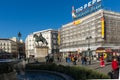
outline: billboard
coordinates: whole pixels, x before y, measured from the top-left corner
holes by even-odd
[[[82,6],[76,9],[75,10],[73,5],[72,7],[72,18],[75,20],[85,16],[98,10],[102,8],[102,0],[93,0],[91,1],[90,1]]]
[[[72,23],[75,25],[77,25],[81,23],[83,21],[79,20],[77,20]]]
[[[105,23],[104,18],[103,16],[101,19],[101,32],[102,38],[104,38],[105,32],[105,25],[104,21]]]

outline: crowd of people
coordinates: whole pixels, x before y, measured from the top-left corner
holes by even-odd
[[[54,58],[53,54],[49,54],[44,58],[46,59],[46,63],[53,63],[54,59]]]
[[[77,54],[70,54],[66,56],[66,61],[68,64],[69,66],[72,62],[74,64],[72,65],[77,65],[77,62],[80,62],[82,66],[83,65],[90,65],[92,61],[93,57],[92,59],[92,55],[91,57],[89,56],[83,56],[79,54],[75,53]],[[114,79],[118,79],[119,75],[119,71],[120,59],[120,55],[118,56],[112,56],[112,60],[111,65],[112,70],[110,74],[108,75],[112,76],[110,77]],[[106,59],[105,61],[104,55],[101,55],[98,60],[100,61],[100,64],[99,64],[101,68],[103,68],[107,65],[105,65],[106,63]],[[61,61],[61,57],[58,56],[57,59],[58,57],[58,61]]]
[[[71,65],[71,63],[74,65],[76,65],[80,63],[82,63],[79,65],[91,65],[92,61],[93,61],[93,57],[91,56],[79,55],[81,54],[76,53],[74,54],[69,54],[66,56],[65,57],[66,63],[68,63],[68,65]],[[120,59],[120,55],[118,56],[119,55],[116,55],[112,56],[111,66],[112,70],[110,73],[107,74],[111,76],[111,78],[116,79],[118,79],[119,75],[119,71]],[[106,59],[105,61],[104,55],[99,55],[101,56],[97,59],[100,61],[100,64],[99,64],[101,68],[103,68],[107,65],[105,65],[106,63]],[[53,55],[49,55],[44,58],[46,58],[46,62],[48,63],[52,63],[54,60],[54,59]],[[56,56],[57,62],[62,62],[63,60],[63,55],[59,54]]]
[[[82,65],[92,64],[91,63],[91,58],[87,56],[80,56],[82,55],[75,53],[77,54],[70,54],[67,56],[66,57],[66,61],[69,65],[72,61],[73,65],[77,65],[78,64],[76,63],[81,61]]]

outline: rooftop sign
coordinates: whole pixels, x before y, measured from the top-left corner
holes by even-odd
[[[81,20],[77,20],[72,23],[75,25],[77,25],[81,23]]]
[[[100,9],[101,7],[102,9],[102,5],[101,4],[102,0],[93,0],[91,1],[90,1],[86,4],[85,4],[82,6],[76,9],[75,10],[73,5],[72,8],[72,15],[73,19],[77,19],[85,16]]]

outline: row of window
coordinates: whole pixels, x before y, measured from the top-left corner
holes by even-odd
[[[85,27],[88,28],[89,25],[91,27],[91,26],[93,27],[94,25],[98,25],[100,21],[101,22],[101,18],[102,18],[102,16],[101,13],[97,14],[95,16],[92,16],[89,18],[83,21],[79,24],[77,26],[74,26],[71,24],[71,26],[67,26],[62,28],[61,31],[67,31],[67,30],[70,30],[70,29],[74,31],[75,30],[75,31],[79,29],[75,27],[79,26],[81,30],[82,28],[85,28]],[[75,30],[75,29],[77,29]]]
[[[7,43],[0,43],[1,47],[2,45],[6,46],[5,45],[9,46],[11,44]]]

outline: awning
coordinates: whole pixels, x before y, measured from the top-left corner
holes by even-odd
[[[96,53],[103,53],[108,52],[106,53],[111,52],[112,52],[112,49],[111,48],[99,47],[96,49]]]

